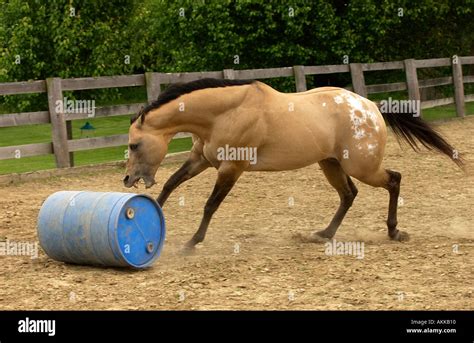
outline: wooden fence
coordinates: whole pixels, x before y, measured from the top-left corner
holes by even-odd
[[[80,139],[72,139],[72,120],[87,119],[89,114],[75,112],[66,114],[57,110],[57,101],[63,101],[63,91],[70,91],[105,88],[146,86],[148,103],[155,100],[161,92],[161,86],[173,83],[190,81],[203,78],[234,79],[263,79],[279,77],[294,77],[297,92],[307,91],[306,76],[311,75],[342,73],[350,73],[353,87],[346,87],[365,97],[369,94],[408,90],[409,100],[420,100],[420,89],[444,85],[454,85],[454,97],[421,102],[421,109],[455,103],[457,115],[461,117],[465,116],[464,102],[474,100],[474,95],[464,95],[464,83],[474,83],[474,75],[463,75],[462,65],[474,64],[474,56],[462,57],[453,56],[453,58],[426,59],[422,60],[408,59],[403,61],[370,63],[355,63],[339,65],[307,66],[245,70],[226,69],[222,71],[179,73],[162,73],[152,72],[136,75],[78,78],[69,79],[51,78],[46,80],[26,82],[0,83],[0,95],[8,95],[47,92],[49,111],[26,112],[0,115],[0,127],[7,127],[51,123],[52,142],[0,147],[0,160],[41,155],[54,154],[57,168],[69,167],[73,165],[73,152],[77,151],[124,145],[128,143],[128,135],[124,134]],[[406,82],[366,85],[364,75],[364,71],[405,70]],[[100,107],[96,108],[94,117],[102,117],[128,115],[137,112],[145,103],[130,104]],[[418,80],[417,69],[433,67],[452,67],[452,76],[422,80]]]

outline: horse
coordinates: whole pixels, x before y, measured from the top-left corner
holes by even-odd
[[[352,178],[374,187],[383,187],[389,194],[387,225],[389,238],[396,241],[405,241],[409,239],[408,233],[397,229],[397,208],[401,179],[399,172],[383,168],[382,163],[387,136],[386,120],[398,139],[406,141],[415,151],[419,151],[419,143],[431,150],[435,150],[447,156],[462,169],[463,159],[447,141],[425,121],[415,113],[392,113],[388,111],[380,111],[377,104],[357,94],[342,88],[332,87],[323,87],[297,93],[282,93],[259,81],[251,80],[205,79],[172,85],[158,96],[157,100],[152,102],[132,116],[129,131],[129,156],[126,166],[126,175],[123,181],[125,187],[136,186],[141,178],[148,189],[155,184],[155,174],[167,152],[168,144],[177,132],[191,132],[193,144],[188,159],[164,184],[157,201],[161,207],[177,187],[211,167],[217,168],[217,179],[213,190],[204,207],[204,212],[199,228],[185,247],[191,249],[204,240],[211,218],[243,172],[292,170],[318,163],[328,181],[338,193],[340,199],[339,206],[329,224],[324,230],[312,232],[307,238],[312,242],[325,242],[332,239],[358,193]],[[255,152],[257,158],[250,160],[247,154],[236,154],[235,149],[244,152],[250,149]],[[234,153],[222,154],[224,147],[229,151],[233,147]]]

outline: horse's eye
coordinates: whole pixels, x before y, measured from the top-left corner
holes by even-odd
[[[134,151],[137,150],[138,146],[138,144],[130,144],[129,146],[130,150]]]

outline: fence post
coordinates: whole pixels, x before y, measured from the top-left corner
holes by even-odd
[[[72,121],[67,119],[66,124],[67,138],[68,140],[72,140],[73,138],[73,132]],[[72,152],[69,152],[69,158],[70,166],[73,167],[74,165],[74,152],[70,151]]]
[[[235,74],[234,69],[224,69],[223,72],[223,78],[225,79],[234,80],[235,78]]]
[[[465,117],[465,102],[464,93],[463,78],[462,65],[460,60],[458,56],[454,55],[452,58],[452,70],[453,80],[455,95],[455,100],[457,116],[460,117]]]
[[[58,101],[62,103],[63,99],[61,80],[60,78],[48,78],[46,80],[48,99],[49,112],[52,129],[52,140],[54,153],[57,167],[60,168],[71,167],[68,148],[67,127],[64,115],[64,106],[58,106]],[[62,111],[58,111],[62,108]]]
[[[416,101],[416,107],[418,111],[417,115],[421,117],[422,116],[419,85],[417,74],[416,62],[415,59],[404,59],[404,64],[406,76],[406,81],[408,92],[409,100]]]
[[[295,77],[296,89],[297,92],[303,92],[307,90],[307,86],[306,79],[304,71],[304,66],[300,65],[296,65],[298,66],[293,66],[294,76]]]
[[[148,103],[150,103],[156,100],[158,100],[157,99],[161,92],[161,86],[159,78],[160,78],[160,73],[152,72],[146,72],[145,74],[145,78],[147,94],[147,99]]]
[[[361,63],[350,63],[350,70],[354,92],[364,97],[367,97],[367,92],[366,88],[364,75]]]

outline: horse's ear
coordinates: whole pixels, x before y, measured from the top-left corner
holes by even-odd
[[[145,108],[142,104],[140,111],[141,115],[140,116],[140,123],[143,124],[144,122],[145,117],[144,108]]]
[[[137,121],[137,127],[139,127],[143,124],[144,120],[144,108],[146,108],[142,105],[140,109],[137,113],[134,121]]]

